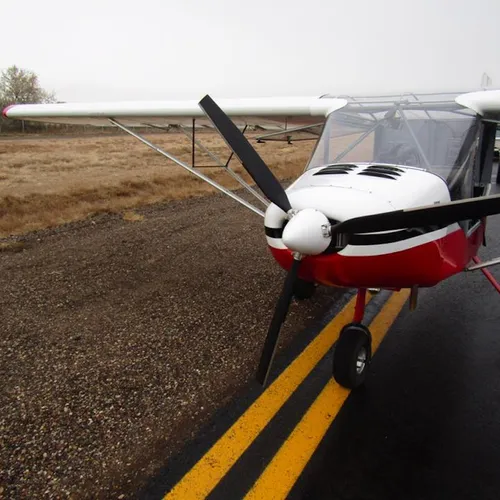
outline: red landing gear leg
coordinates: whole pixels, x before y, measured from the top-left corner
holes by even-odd
[[[365,307],[366,297],[366,289],[364,288],[359,289],[357,294],[354,314],[353,323],[361,323],[363,319]]]
[[[364,382],[367,370],[370,363],[372,350],[371,345],[371,335],[369,329],[362,324],[365,309],[366,293],[366,289],[360,288],[357,293],[353,322],[344,326],[335,345],[333,356],[333,376],[338,383],[346,388],[353,389],[359,386]]]
[[[496,290],[496,291],[500,293],[500,285],[498,282],[489,270],[485,268],[480,268],[484,275],[489,281]],[[475,256],[471,259],[473,260],[475,264],[480,264],[481,260],[476,256]],[[499,176],[500,174],[500,165],[499,167]],[[498,176],[497,178],[497,184],[498,182]]]

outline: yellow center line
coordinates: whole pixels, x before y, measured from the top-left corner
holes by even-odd
[[[178,499],[201,499],[206,497],[214,488],[255,439],[327,352],[337,339],[342,327],[351,321],[354,313],[355,299],[354,297],[300,354],[258,398],[212,447],[188,472],[164,498],[169,500]],[[372,298],[368,295],[368,301]]]
[[[269,499],[285,499],[326,433],[350,392],[331,379],[327,384],[282,446],[246,496],[244,500]],[[375,352],[409,296],[409,292],[405,291],[393,294],[370,325],[373,352]]]

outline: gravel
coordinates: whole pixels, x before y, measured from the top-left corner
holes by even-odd
[[[213,415],[215,409],[226,402],[253,377],[267,326],[285,274],[274,262],[266,246],[261,219],[228,199],[217,196],[153,206],[139,211],[145,220],[127,223],[119,215],[107,214],[85,221],[4,241],[0,255],[0,498],[66,497],[79,498],[128,498]],[[314,300],[292,305],[284,330],[283,345],[331,303],[338,292],[320,288]]]

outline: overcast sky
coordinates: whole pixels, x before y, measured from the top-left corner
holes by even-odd
[[[2,2],[2,49],[0,53],[0,70],[14,65],[35,71],[46,89],[55,91],[59,101],[141,99],[197,98],[209,92],[218,97],[293,95],[316,95],[326,93],[370,94],[408,91],[463,90],[479,88],[484,71],[492,78],[493,87],[500,88],[500,0],[248,0],[87,0],[75,2],[68,0],[25,0],[21,2]]]

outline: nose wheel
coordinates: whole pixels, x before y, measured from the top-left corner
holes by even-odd
[[[359,289],[357,297],[354,315],[353,322],[344,326],[335,347],[333,355],[333,376],[338,383],[346,388],[353,389],[360,386],[364,382],[369,365],[371,361],[372,349],[371,345],[372,341],[369,329],[361,323],[364,313],[366,298],[366,289]]]
[[[338,383],[346,388],[353,389],[360,386],[364,381],[371,359],[372,350],[371,347],[371,335],[367,327],[362,324],[352,323],[344,326],[335,347],[333,359],[333,376]]]

